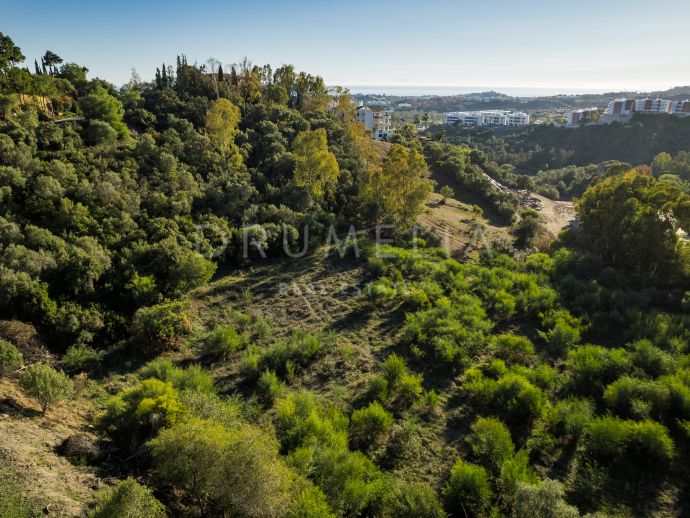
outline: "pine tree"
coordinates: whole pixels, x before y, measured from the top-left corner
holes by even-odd
[[[167,87],[168,86],[168,82],[167,71],[165,63],[162,64],[161,73],[161,84],[163,88]]]
[[[162,89],[162,80],[160,68],[156,68],[155,78],[155,82],[156,86],[158,89]]]
[[[40,75],[41,73],[41,71],[38,64],[37,60],[35,58],[34,63],[35,69],[35,73],[36,75]]]
[[[219,64],[218,71],[218,81],[223,82],[224,80],[224,74],[223,70],[222,65]]]

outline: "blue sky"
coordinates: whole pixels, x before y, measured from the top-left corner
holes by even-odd
[[[205,0],[195,2],[174,0],[62,1],[1,0],[0,32],[10,35],[32,62],[47,49],[89,68],[92,74],[121,85],[128,80],[133,66],[144,79],[150,79],[160,62],[173,63],[178,53],[185,53],[190,61],[203,62],[212,55],[223,63],[237,62],[245,56],[257,64],[293,63],[298,68],[323,76],[329,84],[360,85],[406,85],[524,87],[576,90],[661,89],[690,83],[690,0],[579,0],[505,0],[355,1],[350,2],[254,0],[244,2]]]

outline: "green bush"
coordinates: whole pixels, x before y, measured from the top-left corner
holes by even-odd
[[[661,418],[667,411],[670,405],[671,392],[668,386],[658,381],[640,379],[624,376],[608,386],[604,393],[604,403],[621,417],[638,419],[655,418]]]
[[[586,399],[569,398],[558,402],[549,410],[547,418],[552,429],[558,433],[561,433],[571,437],[580,437],[585,430],[594,415],[594,405],[590,400]]]
[[[221,325],[217,325],[209,334],[206,340],[206,350],[210,353],[227,359],[233,354],[239,351],[245,347],[247,341],[246,336],[239,334],[234,327]]]
[[[564,490],[562,484],[553,480],[546,479],[537,485],[526,483],[518,483],[513,502],[512,518],[580,518],[580,514],[576,507],[568,504],[564,499]]]
[[[156,355],[168,350],[173,350],[179,348],[185,335],[192,331],[192,325],[188,302],[183,301],[173,301],[164,303],[149,307],[140,308],[135,314],[133,320],[133,333],[136,340],[141,347],[144,354]]]
[[[602,458],[611,461],[616,460],[630,453],[638,462],[652,466],[669,462],[674,457],[675,451],[673,442],[666,428],[659,423],[650,420],[640,421],[630,421],[610,416],[593,419],[587,428],[586,443],[588,452],[598,458]]]
[[[285,386],[274,372],[266,369],[262,374],[257,383],[257,392],[264,401],[268,402],[272,402],[285,390]]]
[[[95,509],[89,513],[89,518],[164,518],[166,515],[164,506],[154,497],[150,489],[141,485],[133,478],[129,478],[119,483],[115,487],[102,490],[97,494],[97,504]]]
[[[422,395],[424,391],[422,384],[423,379],[422,375],[405,374],[400,378],[397,390],[399,396],[401,400],[408,403],[412,403],[418,400]]]
[[[386,358],[381,367],[384,377],[388,383],[389,388],[394,389],[397,385],[403,375],[407,374],[407,367],[404,359],[396,354],[391,354]]]
[[[352,443],[360,448],[365,448],[377,442],[386,431],[390,428],[394,421],[392,415],[385,410],[379,402],[372,402],[368,407],[356,410],[352,413],[350,429]]]
[[[186,368],[180,368],[172,364],[169,359],[158,358],[149,362],[141,369],[139,374],[140,378],[145,379],[154,378],[166,382],[170,382],[174,388],[180,391],[189,390],[201,392],[211,393],[215,392],[214,381],[212,376],[208,372],[198,365],[191,365]]]
[[[540,481],[529,468],[529,456],[527,451],[523,449],[519,451],[511,458],[505,460],[500,467],[500,474],[499,483],[501,490],[501,494],[506,502],[510,502],[517,488],[519,483],[536,484]]]
[[[197,419],[191,419],[162,430],[158,437],[150,442],[155,472],[160,479],[188,495],[198,505],[201,515],[225,515],[255,517],[284,515],[290,506],[290,488],[296,476],[283,462],[278,455],[278,446],[273,437],[255,427],[244,425],[228,429],[216,422]]]
[[[482,377],[481,373],[469,369],[466,373],[465,390],[476,405],[501,416],[507,421],[522,423],[532,420],[540,415],[546,403],[546,398],[542,390],[534,386],[524,377],[510,372],[496,380]]]
[[[454,515],[464,510],[467,516],[480,517],[486,514],[492,496],[488,476],[484,468],[460,460],[453,466],[449,479],[444,488],[443,493],[446,510]]]
[[[56,370],[49,366],[44,364],[35,364],[28,367],[21,377],[20,384],[27,394],[37,399],[44,415],[48,408],[60,401],[72,397],[74,391],[72,380],[64,373]]]
[[[509,334],[502,334],[492,337],[490,344],[490,348],[497,357],[511,363],[526,363],[534,356],[534,345],[525,337]]]
[[[246,420],[247,415],[251,415],[251,411],[240,397],[221,397],[213,393],[201,392],[194,390],[185,390],[179,394],[179,401],[183,408],[190,414],[196,417],[217,422],[229,428],[234,427]]]
[[[287,512],[286,518],[335,518],[335,514],[331,510],[325,495],[318,487],[311,485],[305,489],[295,498]]]
[[[604,387],[630,371],[632,367],[629,354],[624,349],[608,349],[600,346],[590,345],[584,345],[569,351],[566,363],[566,371],[570,379],[569,384],[572,391],[582,395],[600,396]]]
[[[383,498],[383,516],[399,518],[445,518],[446,514],[441,503],[438,499],[433,489],[426,484],[419,482],[409,482],[397,479],[390,482],[386,487]]]
[[[136,450],[147,436],[164,426],[174,423],[184,410],[178,399],[178,393],[170,382],[150,378],[142,381],[130,388],[124,390],[112,397],[106,404],[105,411],[98,422],[101,428],[108,432],[114,440],[132,451]]]
[[[388,397],[388,382],[385,377],[379,375],[375,375],[370,378],[368,382],[367,395],[368,399],[373,400],[377,400],[381,402],[385,402]]]
[[[19,369],[23,363],[23,357],[19,350],[14,345],[7,341],[0,339],[0,376],[5,376]]]
[[[92,370],[97,367],[105,355],[105,351],[98,351],[88,346],[81,344],[77,344],[69,347],[61,359],[61,364],[65,371],[69,373],[77,373]]]
[[[472,450],[473,456],[476,460],[486,467],[493,470],[499,470],[503,463],[514,455],[514,446],[510,432],[506,425],[498,419],[492,418],[478,418],[471,427],[471,433],[466,439]]]
[[[285,378],[296,367],[305,367],[323,351],[327,345],[327,338],[319,335],[302,331],[294,331],[288,340],[280,341],[264,352],[260,362],[263,367],[274,371]]]

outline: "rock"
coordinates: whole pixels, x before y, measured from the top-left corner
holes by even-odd
[[[83,434],[68,437],[57,449],[58,453],[66,457],[73,462],[85,463],[93,463],[101,457],[101,450],[97,440],[90,436]]]

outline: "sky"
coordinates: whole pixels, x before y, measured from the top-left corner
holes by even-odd
[[[543,90],[555,93],[658,90],[690,84],[690,0],[472,0],[433,0],[421,1],[395,0],[331,2],[324,0],[181,1],[177,0],[60,1],[0,0],[0,32],[9,35],[22,49],[33,69],[33,59],[50,49],[70,62],[76,62],[90,69],[90,77],[101,77],[121,86],[129,80],[133,67],[145,81],[152,78],[159,63],[174,64],[176,55],[184,53],[189,61],[202,63],[212,56],[227,65],[246,57],[256,64],[294,64],[298,69],[323,76],[328,85],[370,85],[446,87]]]

